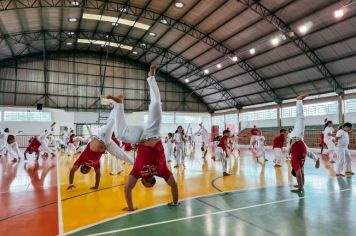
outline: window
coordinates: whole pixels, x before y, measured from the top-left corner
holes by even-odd
[[[237,131],[238,127],[237,114],[227,114],[229,115],[225,115],[226,128],[225,126],[225,128],[230,130],[232,132],[230,133],[235,133]]]
[[[184,124],[195,123],[197,124],[202,122],[202,117],[200,116],[196,116],[180,115],[176,115],[176,124]]]
[[[5,111],[4,114],[4,121],[13,121],[32,122],[51,122],[51,112],[28,112],[10,111]]]
[[[172,114],[170,115],[162,115],[162,123],[164,124],[168,123],[172,123],[173,125],[174,121],[174,115]],[[144,123],[147,123],[148,119],[148,114],[145,114],[144,117]]]
[[[307,116],[315,116],[326,115],[337,114],[337,101],[333,102],[331,102],[314,104],[304,105],[304,115]],[[282,118],[285,118],[296,117],[296,107],[294,106],[292,107],[288,107],[282,108],[282,113],[281,111]]]
[[[241,113],[241,120],[244,121],[262,120],[272,119],[276,119],[277,117],[277,109],[271,109],[267,110],[263,110],[259,111],[247,112]]]
[[[350,100],[345,100],[345,113],[347,113],[356,112],[356,99],[348,99]]]

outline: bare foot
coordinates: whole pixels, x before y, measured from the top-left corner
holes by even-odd
[[[304,94],[303,95],[299,95],[297,98],[297,100],[302,100],[308,95]]]
[[[136,208],[132,208],[132,209],[128,207],[126,207],[121,210],[128,211],[134,211],[138,209]]]
[[[110,99],[118,103],[123,103],[124,97],[122,95],[114,96],[110,95],[105,98]]]
[[[150,67],[149,76],[155,76],[156,75],[157,65],[156,64],[152,64]]]

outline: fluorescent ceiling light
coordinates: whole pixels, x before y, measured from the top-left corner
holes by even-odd
[[[95,20],[102,21],[111,22],[115,27],[117,23],[118,24],[121,24],[130,26],[138,28],[145,30],[148,30],[150,27],[150,25],[145,24],[126,19],[109,16],[93,14],[85,13],[83,13],[83,19]]]
[[[77,18],[68,18],[68,21],[71,22],[77,22]]]
[[[187,77],[185,80],[186,83],[189,83],[189,79]]]
[[[337,18],[339,18],[343,16],[344,14],[344,10],[343,9],[339,9],[339,10],[334,11],[334,16]]]
[[[92,44],[104,46],[108,45],[109,46],[124,49],[128,50],[132,50],[133,48],[133,47],[128,45],[120,44],[113,42],[109,42],[101,40],[96,40],[82,39],[78,39],[77,43]]]
[[[184,6],[185,5],[181,2],[176,2],[175,5],[177,8],[183,8]]]

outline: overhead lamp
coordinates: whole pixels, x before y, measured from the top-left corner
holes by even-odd
[[[139,53],[136,51],[131,52],[136,55]]]
[[[68,46],[74,44],[71,42],[66,42],[66,46],[67,44]]]
[[[185,80],[186,83],[189,83],[189,79],[187,77]]]
[[[337,18],[341,18],[344,14],[345,13],[343,9],[339,9],[335,11],[334,12],[334,16]]]
[[[102,21],[111,22],[113,26],[117,26],[119,24],[127,25],[145,30],[148,30],[150,27],[150,25],[145,24],[131,20],[110,16],[95,14],[84,13],[83,15],[83,19],[95,20]]]
[[[79,4],[79,1],[71,1],[71,4],[74,6],[79,6],[80,2]]]
[[[127,8],[120,8],[119,11],[124,13],[127,12]]]
[[[78,20],[77,18],[68,18],[68,21],[72,23],[75,22],[79,21]]]
[[[232,56],[232,61],[235,62],[239,59],[237,58],[239,57],[235,56],[233,58]]]
[[[208,74],[209,72],[208,68],[207,70],[206,68],[204,71],[205,74]]]
[[[277,38],[273,38],[271,41],[271,42],[273,46],[277,46],[279,44],[280,40],[280,38],[276,37]]]
[[[251,48],[249,51],[251,55],[255,54],[256,51],[255,48]]]
[[[159,21],[163,24],[168,24],[168,21],[166,19],[162,19]]]
[[[300,26],[298,29],[301,34],[305,34],[311,29],[313,25],[311,21],[308,22]]]
[[[78,43],[89,44],[99,45],[103,47],[106,46],[114,47],[123,49],[131,51],[133,48],[133,47],[128,45],[120,44],[113,42],[109,42],[101,40],[96,40],[82,39],[78,39],[77,41]]]
[[[157,36],[156,35],[156,33],[152,32],[150,32],[149,35],[153,37]]]
[[[71,32],[67,32],[68,35],[74,35],[76,33],[72,31]]]
[[[220,69],[222,68],[222,66],[219,62],[219,64],[217,64],[217,68]]]
[[[175,7],[179,8],[183,8],[184,7],[184,3],[180,2],[176,2],[175,5]]]

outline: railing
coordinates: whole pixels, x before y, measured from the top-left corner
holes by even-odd
[[[321,131],[310,130],[306,130],[304,134],[304,140],[307,145],[312,148],[318,148],[320,143],[320,135]],[[263,135],[266,139],[266,144],[268,145],[272,145],[273,140],[279,133],[279,131],[263,131]],[[250,137],[249,130],[244,131],[241,135],[246,134],[243,138],[240,134],[239,143],[248,145],[250,141]],[[349,134],[350,138],[350,142],[349,149],[356,149],[356,132],[353,132]]]
[[[30,139],[36,135],[16,135],[16,139],[18,144],[20,148],[26,148],[28,146],[29,142]],[[61,137],[58,135],[54,135],[55,138]]]

